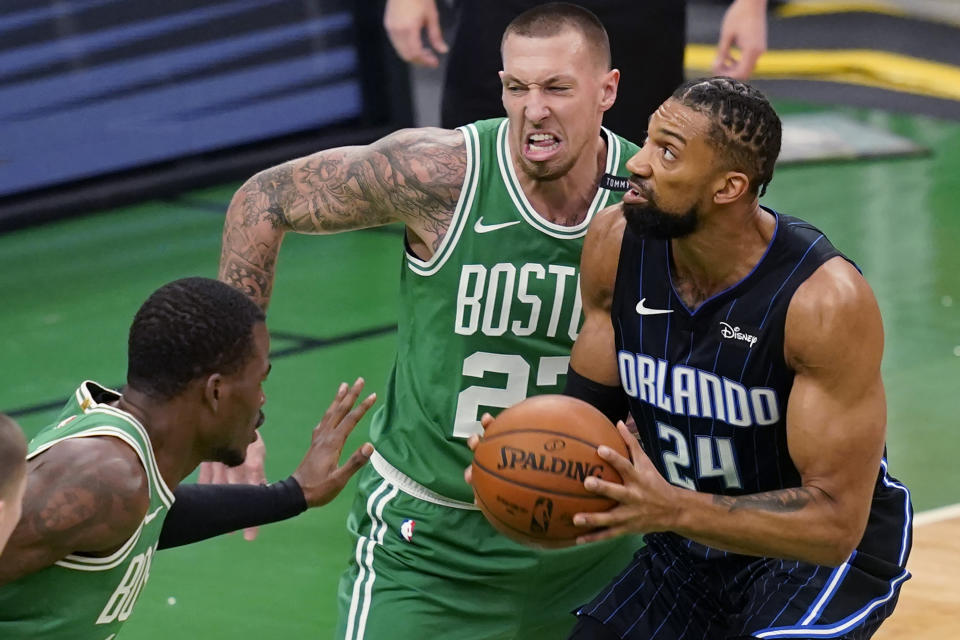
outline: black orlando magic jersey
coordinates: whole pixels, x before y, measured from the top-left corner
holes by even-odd
[[[612,310],[621,383],[628,396],[644,450],[663,476],[676,485],[707,493],[737,495],[800,486],[801,478],[789,455],[786,434],[786,409],[794,377],[784,358],[784,325],[789,304],[797,288],[826,261],[840,254],[821,232],[808,223],[770,211],[778,219],[774,236],[764,256],[746,278],[691,311],[673,290],[669,241],[638,238],[628,229],[624,232]],[[647,545],[609,587],[576,613],[598,621],[623,639],[665,637],[683,640],[742,638],[868,638],[895,607],[901,583],[911,576],[905,567],[910,548],[912,511],[907,488],[887,474],[887,462],[881,461],[866,530],[856,550],[837,568],[790,560],[741,555],[711,548],[668,531],[645,535]]]
[[[788,454],[785,428],[787,402],[794,376],[784,360],[784,326],[788,306],[796,289],[823,263],[840,254],[820,231],[799,219],[778,215],[775,233],[767,252],[749,275],[735,285],[711,297],[695,310],[688,309],[675,292],[672,282],[669,240],[637,238],[628,228],[624,234],[612,310],[621,383],[628,396],[642,444],[664,477],[676,485],[708,493],[736,495],[798,486],[801,479]]]

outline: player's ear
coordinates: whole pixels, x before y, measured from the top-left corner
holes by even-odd
[[[218,409],[221,396],[223,389],[223,376],[217,372],[206,377],[203,389],[205,401],[215,413]]]
[[[714,192],[713,202],[719,205],[730,204],[741,198],[749,189],[749,179],[744,173],[736,171],[728,171],[719,176]]]
[[[613,69],[604,74],[602,85],[602,94],[600,106],[601,111],[605,112],[612,107],[617,97],[620,74],[619,69]]]

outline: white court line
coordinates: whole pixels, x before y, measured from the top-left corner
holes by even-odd
[[[935,523],[951,519],[960,517],[960,503],[955,504],[929,510],[916,514],[914,518],[914,526],[920,526]]]

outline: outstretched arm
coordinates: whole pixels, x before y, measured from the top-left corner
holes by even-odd
[[[319,424],[314,428],[311,443],[303,460],[290,477],[283,481],[267,485],[181,484],[173,491],[176,501],[164,520],[158,548],[165,549],[195,542],[243,528],[253,527],[294,517],[309,508],[325,505],[336,497],[352,475],[366,463],[373,451],[372,444],[366,443],[352,453],[342,466],[337,466],[347,438],[375,400],[375,393],[356,404],[364,385],[363,379],[359,379],[350,387],[343,383]]]
[[[370,145],[330,149],[284,163],[256,174],[236,192],[228,209],[223,235],[219,279],[243,291],[264,309],[268,306],[272,289],[276,262],[283,236],[288,231],[310,234],[326,234],[399,222],[404,222],[415,243],[431,253],[443,238],[465,177],[466,151],[462,134],[457,131],[437,129],[409,129],[396,132]]]
[[[126,444],[114,437],[87,437],[66,440],[33,458],[28,462],[28,481],[21,518],[0,560],[0,586],[41,570],[74,552],[106,555],[118,549],[136,530],[145,517],[149,504],[146,473],[135,452]]]
[[[843,563],[859,542],[865,530],[884,442],[886,414],[880,369],[883,341],[881,319],[875,298],[863,278],[841,257],[825,263],[794,295],[787,314],[785,333],[785,358],[796,373],[788,404],[787,437],[790,455],[802,478],[800,487],[740,496],[720,496],[686,490],[668,484],[622,426],[634,464],[603,447],[600,454],[622,472],[624,486],[587,479],[587,487],[622,502],[619,506],[603,514],[577,514],[574,522],[594,527],[609,527],[605,532],[584,536],[583,541],[603,538],[625,532],[673,531],[709,546],[738,553],[793,559],[824,565]]]

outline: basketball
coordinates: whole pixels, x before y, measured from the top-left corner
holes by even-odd
[[[527,545],[552,548],[570,546],[588,529],[572,524],[575,513],[605,511],[616,505],[616,501],[587,491],[583,485],[584,478],[591,475],[606,481],[621,483],[619,472],[597,455],[596,448],[604,444],[629,459],[629,453],[617,429],[599,410],[583,401],[565,395],[542,395],[529,398],[501,412],[484,434],[474,453],[472,468],[472,481],[478,506],[492,526],[505,535]]]

